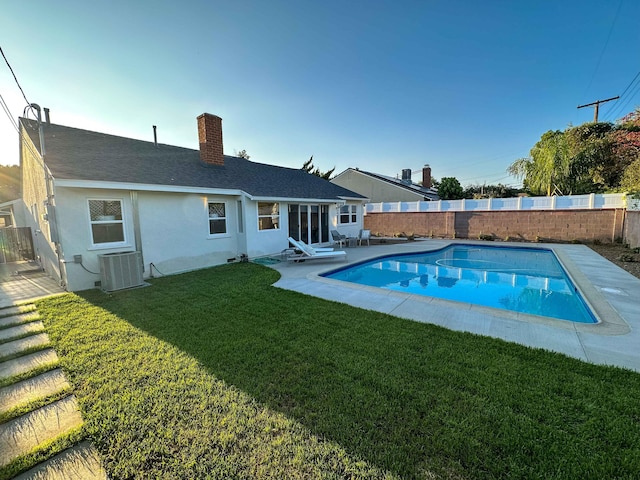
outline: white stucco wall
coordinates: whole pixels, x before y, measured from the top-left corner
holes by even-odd
[[[341,224],[339,222],[339,207],[332,206],[330,213],[330,220],[332,224],[331,230],[336,230],[341,234],[345,235],[348,237],[357,237],[360,231],[363,227],[363,214],[364,204],[360,202],[347,202],[346,205],[356,205],[357,211],[357,223]]]
[[[241,254],[247,254],[251,258],[278,254],[289,245],[288,202],[279,202],[280,210],[279,229],[259,230],[258,217],[258,202],[239,195],[213,195],[140,191],[132,193],[126,190],[57,187],[56,192],[57,213],[62,253],[68,290],[75,291],[94,288],[97,281],[101,281],[99,255],[137,250],[143,252],[144,277],[173,274],[226,263],[232,259],[238,259]],[[120,200],[123,212],[124,242],[106,247],[92,244],[91,226],[88,203],[89,199]],[[329,229],[350,236],[357,236],[363,224],[363,206],[361,202],[349,202],[357,205],[357,223],[346,225],[338,225],[339,210],[336,204],[331,204],[329,210]],[[208,201],[224,202],[226,206],[226,234],[209,235]],[[136,206],[139,220],[139,236],[140,244],[136,245],[134,214]],[[82,265],[74,262],[74,255],[82,255]],[[238,215],[239,206],[245,206],[242,215]]]
[[[24,218],[20,221],[16,218],[17,225],[31,228],[34,244],[34,252],[38,262],[48,274],[57,280],[61,280],[61,273],[55,248],[55,244],[52,242],[50,224],[45,218],[46,209],[45,204],[47,200],[47,192],[44,169],[42,159],[21,124],[20,164],[22,171],[22,199],[24,203]]]
[[[288,204],[283,202],[279,202],[280,221],[278,229],[264,230],[259,230],[258,221],[258,202],[246,199],[245,208],[247,253],[250,258],[276,254],[288,247]]]
[[[66,273],[67,289],[71,291],[83,290],[95,287],[95,282],[100,280],[99,254],[131,251],[135,250],[132,217],[132,212],[129,192],[124,190],[74,189],[58,187],[55,192],[57,218],[62,260]],[[121,200],[123,212],[125,242],[115,247],[104,248],[92,246],[92,239],[88,203],[88,199]],[[74,264],[74,255],[82,255],[82,264]]]
[[[142,250],[146,270],[152,262],[159,272],[168,274],[192,270],[225,263],[230,259],[234,259],[241,253],[238,249],[237,196],[211,196],[191,194],[174,194],[139,192],[138,197]],[[213,236],[209,234],[208,201],[225,202],[226,233]]]
[[[272,230],[259,230],[258,225],[257,201],[246,200],[247,252],[250,258],[278,254],[289,246],[288,238],[289,234],[289,218],[288,213],[289,203],[280,201],[280,228]],[[351,201],[346,204],[357,206],[357,222],[353,224],[342,225],[338,223],[339,207],[334,204],[329,204],[329,231],[336,230],[341,234],[356,238],[363,227],[363,202]],[[332,243],[330,234],[327,245]],[[299,205],[304,204],[300,202],[292,202]]]
[[[135,245],[134,206],[130,191],[69,188],[60,188],[56,190],[57,211],[64,262],[66,268],[68,289],[74,291],[93,288],[100,279],[99,255],[103,254],[138,250],[142,252],[146,279],[151,275],[151,264],[154,264],[153,275],[172,274],[222,264],[242,253],[237,247],[243,243],[238,232],[237,196],[211,196],[195,194],[145,192],[136,192],[140,231],[140,245]],[[93,246],[92,241],[88,207],[88,199],[118,200],[122,201],[125,241],[115,246]],[[208,200],[226,203],[226,234],[209,235]],[[74,255],[82,255],[82,266],[73,262]]]

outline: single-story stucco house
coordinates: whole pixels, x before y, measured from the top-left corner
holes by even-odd
[[[101,286],[108,291],[128,287],[150,276],[182,272],[249,258],[278,254],[289,246],[288,237],[319,245],[331,243],[331,229],[355,237],[362,227],[365,197],[302,170],[258,163],[223,154],[222,118],[206,113],[197,117],[200,150],[196,150],[52,124],[46,108],[46,120],[20,118],[20,164],[22,168],[22,195],[25,225],[32,228],[36,260],[70,292]]]

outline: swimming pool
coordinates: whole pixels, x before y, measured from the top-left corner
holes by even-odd
[[[526,248],[456,244],[435,251],[389,255],[334,270],[321,275],[327,278],[414,294],[474,304],[581,323],[598,323],[596,319],[551,250],[540,248]]]

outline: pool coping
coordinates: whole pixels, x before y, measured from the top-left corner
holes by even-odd
[[[552,250],[599,320],[596,324],[577,323],[453,301],[388,290],[325,278],[319,275],[338,268],[335,262],[316,261],[305,264],[277,264],[273,266],[282,276],[275,286],[316,296],[425,323],[432,323],[446,328],[489,336],[562,353],[594,363],[615,365],[640,371],[640,308],[635,308],[632,299],[640,299],[640,280],[602,257],[585,245],[537,243],[502,242],[490,246],[508,246],[522,248],[542,248]],[[428,240],[381,246],[347,248],[349,264],[391,254],[435,250],[454,244],[488,245],[485,240]]]
[[[422,250],[426,252],[440,250],[454,244],[459,245],[485,246],[494,248],[509,247],[536,250],[544,249],[553,252],[567,274],[596,318],[598,323],[583,323],[532,314],[470,303],[391,290],[390,292],[401,298],[410,298],[416,301],[423,301],[427,303],[440,302],[444,305],[448,304],[453,307],[463,305],[474,311],[484,311],[493,315],[521,321],[538,323],[572,330],[588,332],[604,335],[619,335],[629,333],[630,327],[624,320],[610,305],[599,290],[597,290],[575,263],[565,254],[563,249],[554,244],[537,245],[516,243],[504,243],[487,245],[487,242],[467,241],[452,242],[442,246]],[[345,281],[327,278],[322,275],[337,269],[333,268],[316,273],[309,274],[309,278],[316,281],[329,283],[336,282],[345,283]],[[354,283],[355,288],[381,293],[382,288]],[[394,254],[377,255],[357,261],[359,263]]]

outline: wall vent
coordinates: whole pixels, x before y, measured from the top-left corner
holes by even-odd
[[[122,252],[98,255],[101,275],[101,286],[103,290],[109,292],[139,286],[143,284],[143,272],[141,252]]]

